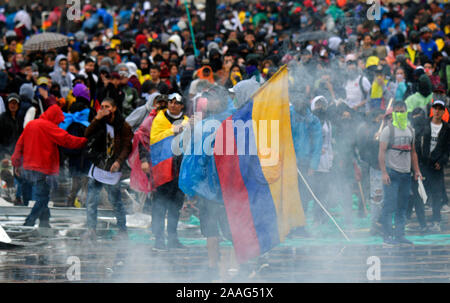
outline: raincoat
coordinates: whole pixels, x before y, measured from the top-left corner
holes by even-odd
[[[66,98],[72,88],[72,81],[76,78],[68,71],[67,71],[65,76],[62,75],[62,70],[60,66],[59,67],[59,63],[62,59],[66,59],[68,58],[64,55],[58,55],[55,60],[54,70],[50,75],[52,81],[58,83],[60,86],[62,98]]]
[[[134,135],[133,141],[132,150],[128,159],[128,162],[131,168],[130,181],[130,187],[135,190],[142,192],[148,193],[153,190],[153,187],[151,174],[148,175],[142,171],[141,164],[142,164],[141,160],[139,156],[139,145],[141,144],[147,149],[148,153],[148,163],[151,163],[150,154],[150,132],[154,117],[157,115],[157,111],[153,109],[141,125]]]
[[[158,96],[161,95],[159,92],[155,92],[148,96],[146,104],[143,105],[137,108],[126,118],[126,122],[132,127],[132,131],[135,132],[141,125],[148,115],[152,112],[154,99]]]
[[[215,134],[221,124],[217,123],[217,128],[205,127],[208,121],[214,121],[221,122],[234,113],[235,109],[230,98],[228,102],[228,107],[224,112],[211,115],[196,124],[190,138],[186,144],[190,152],[183,155],[183,160],[181,164],[179,178],[179,188],[186,194],[191,197],[198,195],[208,200],[220,203],[223,203],[222,194],[214,156],[212,151],[216,142],[214,138],[207,147],[203,146],[211,136],[215,138]],[[198,139],[202,140],[199,144]]]

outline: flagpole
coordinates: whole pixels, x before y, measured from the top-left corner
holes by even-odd
[[[195,57],[197,57],[199,54],[199,52],[196,47],[195,38],[191,21],[191,19],[187,2],[188,1],[184,0],[184,2],[186,9],[188,19],[192,42],[193,42],[194,52]]]
[[[299,175],[302,179],[304,183],[310,192],[314,199],[325,212],[331,219],[336,226],[340,231],[342,233],[346,240],[350,242],[350,240],[345,233],[337,223],[333,217],[326,209],[313,192],[306,180],[303,176],[298,168],[297,169]]]

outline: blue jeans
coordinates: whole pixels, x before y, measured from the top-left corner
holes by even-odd
[[[400,173],[387,167],[387,172],[390,178],[391,183],[388,185],[383,184],[384,197],[383,200],[383,206],[380,219],[381,225],[382,223],[385,238],[394,236],[397,237],[403,237],[406,220],[406,213],[408,206],[409,198],[409,194],[411,186],[411,173]],[[393,230],[392,223],[393,214],[395,221],[395,230]]]
[[[113,185],[109,185],[101,183],[95,180],[90,178],[88,183],[87,202],[87,225],[89,229],[96,229],[97,221],[97,211],[100,193],[103,187],[106,189],[110,203],[113,205],[118,227],[122,231],[126,231],[126,213],[125,209],[121,200],[120,183]]]
[[[49,199],[50,193],[50,186],[44,177],[43,179],[33,182],[32,189],[32,195],[35,200],[35,203],[32,209],[30,214],[28,216],[25,221],[25,226],[34,226],[36,220],[39,219],[41,223],[45,222],[49,223],[50,213],[48,206]]]
[[[16,196],[16,200],[17,198],[21,198],[25,206],[28,206],[29,201],[32,200],[32,184],[23,178],[14,175],[14,179],[17,186]]]

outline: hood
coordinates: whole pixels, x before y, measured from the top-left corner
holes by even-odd
[[[87,99],[85,100],[90,101],[90,93],[88,88],[84,84],[80,83],[77,83],[73,89],[73,93],[72,91],[73,96],[77,97],[81,97]]]
[[[54,69],[55,72],[61,70],[60,66],[59,68],[59,63],[62,59],[66,59],[67,61],[67,57],[65,55],[61,54],[57,56],[55,60]]]
[[[182,48],[182,43],[181,39],[179,35],[172,35],[168,40],[168,42],[172,42],[176,49],[173,49],[177,52],[179,56],[181,56],[185,53],[184,52]]]
[[[133,62],[127,62],[126,65],[128,69],[130,76],[134,76],[133,75],[137,77],[138,76],[137,73],[137,69],[138,69],[135,63]]]
[[[314,111],[316,107],[316,104],[318,100],[323,99],[328,106],[328,100],[323,96],[316,96],[311,102],[311,110]]]
[[[140,34],[138,35],[137,35],[135,40],[136,44],[136,49],[140,49],[138,48],[142,45],[146,45],[147,43],[147,37],[145,35],[141,34]]]
[[[58,125],[65,120],[65,116],[64,116],[63,112],[59,106],[55,104],[55,105],[50,106],[39,118],[40,119],[44,119],[49,121],[57,125]]]
[[[33,85],[30,83],[24,83],[20,88],[19,94],[22,96],[24,96],[29,100],[31,101],[33,99],[34,95]]]
[[[147,94],[144,95],[147,95],[146,98],[147,101],[145,105],[147,110],[150,112],[152,110],[153,106],[154,99],[158,96],[161,95],[159,92],[155,92],[149,95]]]
[[[254,78],[249,79],[241,81],[236,84],[232,89],[235,94],[236,102],[236,107],[239,108],[243,106],[255,92],[259,89],[260,85]]]
[[[186,68],[187,68],[195,69],[195,56],[193,55],[189,55],[188,57],[187,55],[186,62]]]
[[[421,75],[418,81],[418,90],[421,95],[425,97],[429,96],[432,92],[432,84],[430,79],[427,75],[423,74],[424,75]]]

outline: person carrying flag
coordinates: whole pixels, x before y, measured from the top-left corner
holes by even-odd
[[[154,250],[158,251],[162,251],[166,250],[164,231],[166,211],[168,215],[168,227],[167,225],[168,239],[167,248],[171,249],[182,248],[186,248],[179,241],[177,234],[177,227],[181,208],[183,204],[184,196],[183,192],[178,188],[178,177],[179,169],[181,164],[182,156],[175,156],[172,150],[172,142],[175,136],[183,131],[184,127],[188,120],[183,111],[185,106],[182,96],[177,93],[168,96],[168,109],[159,111],[153,121],[150,133],[150,150],[152,165],[153,184],[156,189],[153,202],[152,211],[152,232],[155,237],[155,243]]]

